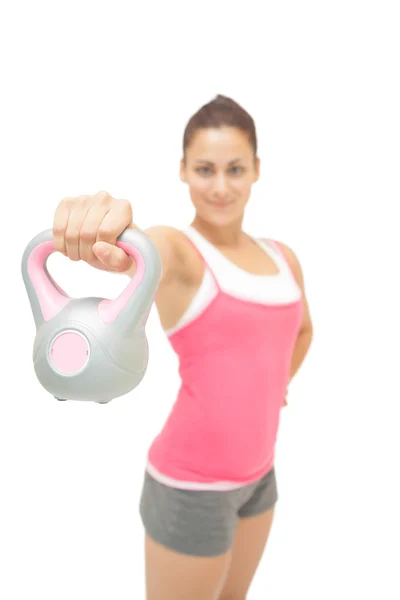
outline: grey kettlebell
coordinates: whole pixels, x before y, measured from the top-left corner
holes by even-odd
[[[47,259],[54,251],[52,229],[45,230],[34,237],[27,246],[22,257],[22,274],[36,326],[36,335],[33,348],[33,362],[36,375],[41,385],[58,400],[94,401],[100,403],[106,403],[131,391],[143,380],[148,364],[148,346],[145,327],[162,274],[162,262],[156,247],[146,235],[139,231],[127,228],[118,237],[116,244],[136,261],[136,273],[122,293],[116,299],[106,299],[98,297],[71,298],[60,288],[51,276],[46,266]]]

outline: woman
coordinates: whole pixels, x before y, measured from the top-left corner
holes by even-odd
[[[287,385],[306,355],[312,338],[312,327],[300,265],[294,252],[283,243],[253,238],[242,230],[244,211],[260,169],[254,122],[245,110],[229,98],[218,96],[191,118],[185,129],[180,179],[187,184],[196,213],[192,224],[183,231],[170,227],[151,227],[143,232],[154,242],[162,258],[163,274],[155,299],[161,323],[180,361],[181,389],[164,426],[149,449],[139,513],[145,528],[146,586],[148,600],[244,600],[262,555],[271,527],[277,495],[274,465],[274,451],[281,407],[285,404]],[[101,192],[95,195],[64,199],[57,208],[53,224],[55,248],[73,260],[83,260],[96,267],[135,275],[135,264],[115,243],[118,236],[127,226],[138,228],[133,222],[130,203]]]

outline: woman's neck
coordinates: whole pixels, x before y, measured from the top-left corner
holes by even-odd
[[[242,220],[222,226],[213,225],[196,216],[191,224],[191,226],[212,243],[216,246],[221,247],[227,246],[234,247],[240,245],[245,235],[242,229]]]

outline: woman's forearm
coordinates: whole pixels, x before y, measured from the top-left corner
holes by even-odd
[[[313,334],[311,330],[305,330],[298,335],[293,351],[292,356],[291,362],[290,377],[289,382],[291,381],[303,362],[311,344]]]

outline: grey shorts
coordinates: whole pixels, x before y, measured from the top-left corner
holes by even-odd
[[[239,519],[257,515],[272,508],[278,499],[274,466],[267,474],[257,481],[239,488],[227,491],[205,490],[190,490],[173,488],[155,480],[146,470],[140,501],[140,516],[146,532],[153,540],[174,551],[188,555],[203,556],[216,556],[227,552],[232,545],[236,527]]]

